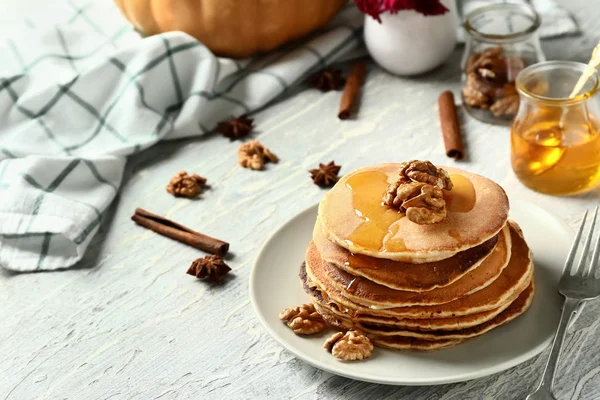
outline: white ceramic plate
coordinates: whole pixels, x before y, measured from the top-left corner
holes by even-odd
[[[432,352],[397,351],[375,348],[371,358],[360,362],[339,362],[322,348],[322,344],[333,331],[307,337],[296,336],[277,316],[282,309],[308,302],[308,298],[302,289],[298,274],[307,246],[311,240],[313,227],[317,213],[316,205],[305,210],[283,225],[266,243],[259,255],[250,276],[250,297],[257,315],[270,334],[283,346],[299,358],[316,367],[335,374],[359,380],[386,384],[405,385],[429,385],[464,381],[493,374],[512,367],[529,359],[541,352],[551,341],[559,321],[562,299],[557,290],[557,284],[574,234],[568,226],[546,211],[530,203],[519,201],[511,201],[510,217],[521,225],[526,239],[534,254],[536,289],[533,304],[526,313],[508,324],[451,348]]]

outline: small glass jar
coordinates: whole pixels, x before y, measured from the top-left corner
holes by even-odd
[[[566,61],[551,61],[533,65],[521,71],[517,78],[517,88],[521,99],[518,113],[513,122],[511,129],[511,158],[513,170],[520,181],[532,189],[543,193],[561,195],[571,195],[598,188],[600,181],[600,102],[597,95],[600,90],[600,82],[597,73],[591,77],[578,95],[570,98],[570,94],[586,66],[582,63]]]
[[[509,125],[517,112],[519,101],[514,82],[518,73],[527,66],[545,60],[536,31],[540,25],[540,17],[532,7],[526,4],[500,3],[477,8],[467,15],[464,25],[467,34],[464,53],[461,65],[463,73],[462,78],[463,87],[461,92],[464,106],[473,117],[484,122],[489,123]]]

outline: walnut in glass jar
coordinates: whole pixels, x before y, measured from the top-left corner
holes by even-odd
[[[474,117],[484,122],[503,124],[510,124],[517,112],[519,105],[519,98],[515,84],[517,74],[527,66],[544,60],[536,32],[540,24],[540,17],[532,7],[526,4],[501,3],[480,7],[468,14],[464,25],[467,33],[465,52],[463,59],[463,86],[461,92],[465,109]]]

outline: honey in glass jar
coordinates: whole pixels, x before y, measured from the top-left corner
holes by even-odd
[[[559,195],[571,195],[598,188],[600,180],[600,115],[597,95],[600,83],[597,75],[592,76],[577,96],[569,97],[572,90],[585,68],[585,64],[575,62],[551,61],[533,65],[525,69],[517,76],[516,85],[520,98],[519,110],[511,127],[511,154],[513,170],[520,181],[532,189],[543,193]]]

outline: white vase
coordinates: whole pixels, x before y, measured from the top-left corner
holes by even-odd
[[[425,16],[411,10],[400,11],[395,14],[386,13],[381,15],[381,24],[370,16],[366,16],[364,26],[364,38],[367,49],[374,60],[383,68],[397,75],[415,75],[429,71],[442,64],[452,53],[457,40],[457,20],[455,0],[442,0],[442,2],[450,11],[438,16]]]

